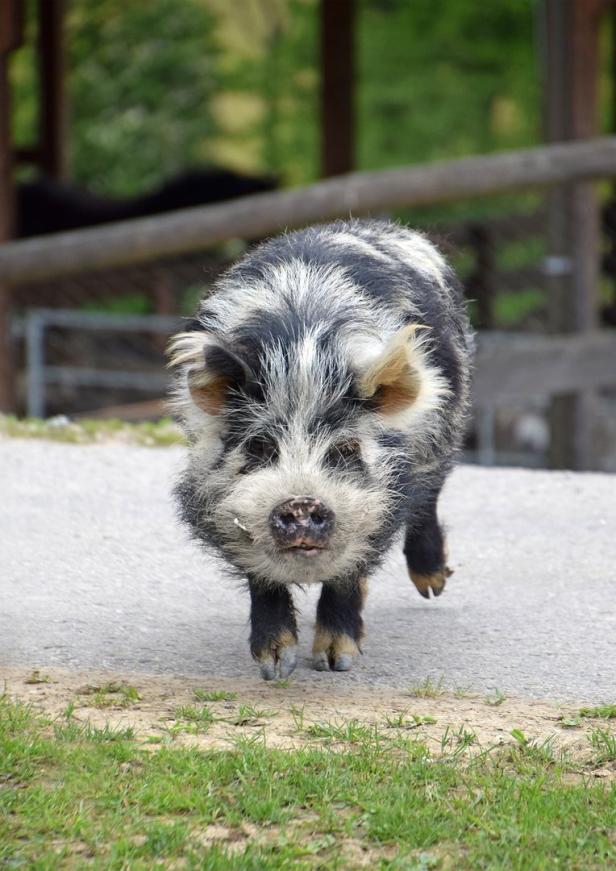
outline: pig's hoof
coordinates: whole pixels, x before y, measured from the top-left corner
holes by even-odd
[[[452,570],[446,566],[432,574],[420,574],[410,569],[410,576],[420,595],[427,599],[430,599],[430,590],[435,598],[440,596],[444,589],[446,584],[447,578],[453,574]]]
[[[356,641],[346,634],[335,634],[321,627],[317,627],[313,647],[313,668],[318,671],[349,671],[352,667],[354,661],[360,650]]]
[[[271,639],[264,649],[252,654],[259,664],[261,676],[267,681],[277,679],[284,679],[290,676],[297,664],[297,639],[289,632],[284,632],[277,638]]]

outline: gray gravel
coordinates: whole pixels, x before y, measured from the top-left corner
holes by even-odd
[[[430,675],[450,686],[561,700],[616,701],[616,478],[605,475],[459,467],[448,483],[440,511],[449,528],[450,562],[455,571],[442,598],[425,603],[408,581],[398,545],[384,568],[372,581],[366,613],[368,632],[361,661],[350,674],[319,674],[308,670],[310,635],[317,590],[296,593],[302,616],[301,658],[296,680],[329,685],[351,684],[406,687]],[[175,520],[169,493],[174,472],[183,462],[182,448],[150,449],[121,445],[79,446],[39,441],[4,440],[0,444],[0,673],[3,665],[93,667],[154,673],[240,675],[259,675],[247,652],[248,596],[198,549]]]

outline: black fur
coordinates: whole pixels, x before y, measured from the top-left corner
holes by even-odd
[[[251,599],[251,624],[250,649],[254,658],[258,659],[267,651],[273,648],[286,631],[297,640],[297,623],[291,594],[288,588],[279,586],[268,588],[249,580],[249,587]]]
[[[363,621],[361,615],[363,604],[363,595],[359,582],[352,582],[340,586],[327,584],[323,585],[317,608],[317,622],[320,627],[328,630],[334,635],[346,635],[355,641],[359,647],[363,632]]]
[[[215,295],[201,307],[197,328],[220,340],[223,351],[213,346],[206,352],[208,367],[231,385],[220,420],[222,455],[208,467],[217,472],[229,452],[234,451],[233,464],[243,457],[240,475],[264,468],[264,480],[284,454],[277,442],[301,419],[298,456],[316,434],[329,441],[319,460],[328,477],[351,487],[355,516],[367,516],[362,492],[381,489],[387,494],[386,500],[373,499],[375,523],[364,527],[362,549],[349,550],[341,542],[338,566],[323,562],[309,581],[323,584],[317,611],[318,629],[359,642],[362,635],[363,582],[380,565],[398,531],[405,526],[405,553],[409,571],[423,577],[446,576],[444,538],[437,516],[437,498],[461,441],[468,389],[471,340],[460,290],[453,274],[423,240],[382,222],[349,222],[298,231],[264,243],[229,271],[218,293],[231,293],[241,315],[228,326],[229,300],[218,311]],[[204,505],[206,487],[201,469],[189,469],[176,491],[184,518],[198,538],[241,571],[238,563],[245,559],[251,595],[251,651],[257,659],[286,631],[297,638],[290,586],[302,582],[303,567],[282,561],[290,556],[278,553],[268,562],[270,552],[244,549],[233,564],[234,538],[217,533],[210,509],[227,494],[213,494],[212,505]],[[416,368],[436,399],[433,405],[418,405],[418,413],[427,419],[425,434],[413,414],[393,422],[361,380],[367,364],[345,340],[344,336],[374,337],[377,323],[380,340],[397,334],[407,341],[406,323],[428,329],[429,338],[404,365]],[[322,387],[305,404],[306,384],[295,392],[288,387],[298,361]],[[293,271],[279,273],[276,268],[289,263],[312,267],[302,275],[318,277],[314,293],[296,291]],[[275,305],[255,306],[261,284],[274,295]],[[284,487],[304,487],[303,478],[284,470]],[[251,505],[267,504],[268,495],[248,490]],[[345,304],[331,305],[339,278],[345,282],[339,297]],[[249,541],[257,549],[267,537],[262,530]],[[373,440],[362,457],[361,440],[367,431]],[[436,577],[432,589],[438,596],[445,582]],[[287,495],[318,498],[321,494],[296,491]],[[312,344],[306,358],[300,351],[307,336]],[[268,394],[268,378],[278,378],[276,390]],[[311,477],[328,490],[320,471]],[[240,516],[244,505],[230,501]],[[344,553],[353,553],[345,564]]]
[[[425,576],[432,575],[443,569],[445,565],[444,542],[444,537],[442,529],[438,522],[437,513],[437,505],[438,493],[432,495],[423,505],[423,511],[417,514],[410,524],[405,535],[404,552],[409,570]]]

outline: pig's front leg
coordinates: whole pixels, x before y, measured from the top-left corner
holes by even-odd
[[[297,659],[297,629],[295,613],[292,597],[288,588],[284,586],[264,586],[249,579],[251,602],[251,625],[250,648],[252,656],[259,664],[262,677],[266,680],[288,677],[296,667]]]
[[[431,590],[433,596],[438,596],[443,592],[447,579],[453,573],[446,564],[447,554],[445,539],[442,527],[438,524],[437,513],[437,495],[430,500],[419,522],[415,522],[407,528],[404,549],[409,574],[418,591],[424,598],[429,599]]]
[[[336,671],[346,671],[350,669],[356,656],[361,652],[360,644],[363,633],[363,622],[361,614],[367,592],[367,581],[361,580],[338,585],[324,583],[317,608],[317,618],[313,649],[313,662],[315,670],[324,671],[330,669]]]

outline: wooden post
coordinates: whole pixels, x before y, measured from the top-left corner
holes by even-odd
[[[545,117],[546,139],[553,141],[589,138],[596,132],[599,34],[600,14],[606,6],[605,0],[543,0],[545,77]],[[548,305],[550,331],[556,333],[589,331],[596,325],[598,316],[599,211],[592,185],[587,182],[553,188],[548,197],[548,254],[546,268],[549,296]],[[551,443],[550,448],[550,465],[554,468],[588,469],[593,465],[591,428],[593,415],[593,395],[587,392],[554,397],[550,410]]]
[[[355,0],[321,0],[320,10],[321,40],[321,172],[324,177],[350,172],[354,165],[354,44]]]
[[[38,39],[37,52],[40,94],[39,115],[39,141],[38,145],[39,165],[45,173],[55,178],[63,178],[66,174],[66,140],[67,114],[64,83],[64,43],[63,34],[64,0],[38,0]]]
[[[475,268],[472,274],[469,288],[470,296],[476,301],[477,311],[476,325],[478,329],[492,329],[494,324],[495,286],[494,280],[495,260],[495,244],[493,236],[487,224],[475,223],[469,226],[468,239],[475,256]]]
[[[21,43],[23,32],[22,6],[19,0],[4,0],[0,5],[0,244],[12,238],[14,231],[15,207],[14,190],[12,174],[13,166],[13,156],[11,138],[10,108],[9,59],[10,53]],[[3,283],[0,274],[0,411],[10,411],[14,409],[14,383],[12,359],[12,346],[10,332],[10,311],[11,293],[9,285]]]

